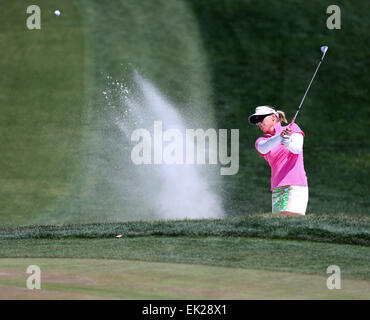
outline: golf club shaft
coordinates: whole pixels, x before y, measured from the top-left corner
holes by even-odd
[[[309,84],[302,99],[296,112],[293,118],[291,124],[290,122],[289,127],[291,127],[294,123],[297,116],[301,108],[307,94],[313,81],[320,66],[322,62],[325,55],[326,51],[324,51],[322,56],[317,67]]]

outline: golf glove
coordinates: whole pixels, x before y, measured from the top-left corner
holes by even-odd
[[[283,137],[281,142],[284,146],[288,147],[288,146],[290,143],[292,139],[291,136],[286,135],[284,136]]]

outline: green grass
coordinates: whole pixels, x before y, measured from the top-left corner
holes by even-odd
[[[342,290],[327,290],[326,285],[326,274],[317,275],[236,268],[230,273],[230,268],[213,266],[135,261],[100,260],[88,259],[0,259],[0,270],[5,277],[0,277],[0,299],[139,299],[224,299],[367,299],[369,295],[368,287],[370,281],[342,279]],[[26,277],[25,270],[30,264],[39,266],[41,270],[41,290],[25,290]],[[269,285],[269,290],[266,290],[266,281]]]
[[[37,2],[41,9],[42,18],[41,29],[32,31],[26,28],[26,12],[27,4],[22,2],[6,1],[3,5],[0,15],[2,26],[0,32],[0,67],[3,71],[0,76],[0,102],[1,106],[0,131],[1,140],[0,179],[1,188],[0,195],[0,223],[18,225],[42,216],[55,203],[68,196],[73,183],[71,176],[79,175],[81,151],[81,143],[84,133],[81,117],[85,102],[83,93],[85,60],[84,51],[84,43],[80,18],[74,1],[63,4],[64,14],[69,15],[70,19],[55,19],[51,2],[43,0]]]
[[[54,5],[46,0],[38,1],[42,14],[42,29],[37,31],[26,30],[26,3],[5,0],[0,14],[2,25],[0,32],[0,101],[2,113],[0,121],[1,150],[0,169],[0,225],[9,226],[41,224],[122,221],[152,218],[154,214],[142,199],[147,194],[135,186],[136,172],[127,168],[126,150],[121,144],[121,138],[107,123],[102,92],[107,85],[105,76],[110,75],[115,79],[128,81],[132,65],[150,79],[185,113],[202,110],[205,124],[215,123],[218,128],[240,128],[240,169],[237,176],[223,177],[223,183],[216,186],[228,217],[267,212],[270,208],[270,168],[254,149],[254,141],[261,133],[247,124],[247,117],[256,105],[271,103],[286,111],[290,120],[311,77],[320,54],[319,47],[324,43],[330,46],[326,58],[313,84],[297,122],[306,133],[304,152],[310,190],[308,213],[343,215],[369,214],[368,178],[370,158],[367,146],[369,110],[367,102],[369,55],[364,39],[369,38],[369,1],[336,2],[342,9],[342,29],[334,31],[326,29],[326,9],[330,2],[315,0],[303,4],[297,0],[272,3],[268,1],[189,0],[139,2],[131,0],[109,2],[76,0],[60,4],[61,17],[53,16]]]
[[[256,215],[243,218],[217,220],[140,221],[136,222],[53,226],[35,226],[0,229],[0,258],[26,257],[33,258],[87,258],[120,259],[213,265],[237,268],[259,269],[298,272],[321,273],[328,266],[334,264],[339,265],[346,277],[369,279],[370,275],[368,270],[370,253],[369,221],[368,217],[345,217],[341,219],[330,216],[295,217],[265,216]],[[115,237],[122,234],[122,238]]]
[[[342,244],[353,244],[365,246],[370,246],[370,219],[366,216],[358,216],[354,217],[346,216],[324,216],[294,217],[263,215],[256,215],[245,218],[192,220],[144,221],[112,223],[67,225],[35,226],[0,229],[0,239],[51,239],[74,238],[112,238],[120,233],[125,237],[160,236],[175,237],[179,236],[196,237],[216,236],[221,237],[255,237],[271,239],[304,240],[314,242],[322,242]]]
[[[338,265],[341,269],[342,278],[370,280],[369,267],[370,247],[347,245],[342,245],[326,243],[317,243],[305,241],[259,239],[239,237],[217,237],[213,236],[199,237],[190,237],[146,236],[141,238],[133,237],[117,239],[113,237],[103,239],[99,238],[87,239],[66,238],[60,239],[36,239],[0,240],[0,258],[24,258],[50,258],[58,260],[58,258],[134,260],[173,263],[184,263],[194,265],[204,265],[228,267],[230,273],[236,268],[315,274],[325,276],[327,267],[331,265]]]
[[[369,185],[370,154],[367,146],[370,112],[368,99],[370,56],[365,39],[369,38],[369,1],[336,2],[342,10],[342,29],[333,31],[326,28],[326,8],[332,2],[315,0],[303,3],[297,0],[282,1],[214,0],[152,0],[148,1],[120,0],[113,1],[75,0],[57,4],[62,16],[54,17],[55,5],[46,0],[37,1],[42,13],[42,30],[32,31],[26,29],[26,4],[18,1],[4,0],[2,4],[0,36],[0,146],[0,257],[120,259],[163,262],[171,264],[164,268],[181,269],[180,263],[184,263],[202,278],[213,269],[201,270],[195,264],[209,265],[241,273],[232,280],[236,283],[243,277],[263,277],[253,269],[295,273],[291,279],[301,279],[302,272],[324,277],[328,265],[339,264],[345,279],[369,279]],[[133,170],[129,157],[130,147],[114,127],[102,93],[109,85],[107,77],[129,83],[133,68],[147,77],[186,115],[196,117],[193,127],[240,128],[240,168],[237,176],[226,176],[212,186],[221,196],[227,219],[218,220],[146,221],[155,217],[151,196],[145,188],[156,190],[160,187],[151,180],[144,187],[138,183],[138,171]],[[247,117],[257,105],[272,104],[285,111],[291,120],[320,56],[319,46],[328,44],[329,50],[296,122],[306,134],[304,148],[305,164],[310,190],[310,197],[306,217],[282,217],[265,214],[271,208],[270,167],[254,150],[254,141],[261,133],[247,123]],[[111,282],[100,288],[77,290],[70,282],[65,288],[52,283],[50,290],[63,291],[74,290],[90,296],[111,297],[104,287],[122,297]],[[255,288],[256,297],[266,297],[265,281]],[[131,296],[148,297],[144,289],[135,287]],[[289,284],[286,288],[287,297],[300,290]],[[24,260],[17,260],[7,266],[17,269]],[[310,297],[322,297],[315,286]],[[153,297],[174,297],[168,292]],[[364,297],[347,292],[345,297]],[[170,282],[178,291],[185,288]],[[238,289],[239,297],[248,297]],[[208,279],[200,291],[209,286]],[[124,235],[121,239],[113,238],[118,234]],[[146,264],[142,270],[155,266]]]

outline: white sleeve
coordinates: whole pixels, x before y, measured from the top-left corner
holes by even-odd
[[[303,142],[304,138],[302,134],[298,133],[296,133],[291,135],[291,139],[289,143],[286,147],[288,148],[288,150],[295,154],[299,154],[302,151],[303,147]]]
[[[270,151],[281,142],[282,138],[279,134],[276,135],[266,140],[260,141],[257,146],[258,151],[262,154],[266,154]]]

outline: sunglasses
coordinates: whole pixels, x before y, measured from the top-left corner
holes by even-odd
[[[263,121],[265,117],[269,116],[273,113],[265,115],[259,115],[255,116],[255,123],[258,124],[258,123]]]

